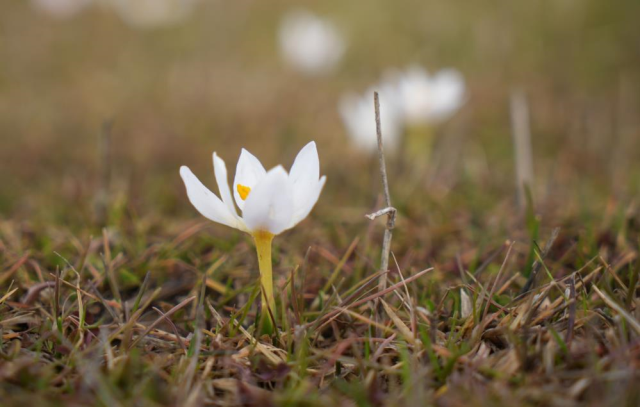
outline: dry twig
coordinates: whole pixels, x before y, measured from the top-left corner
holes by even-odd
[[[380,268],[379,269],[382,273],[378,285],[378,291],[383,292],[387,287],[387,282],[388,278],[387,274],[389,261],[392,232],[395,226],[396,214],[396,210],[391,204],[388,179],[386,167],[382,137],[379,96],[377,92],[374,92],[374,102],[378,151],[380,172],[382,178],[384,198],[386,207],[372,214],[366,215],[371,221],[380,216],[387,215],[386,229],[385,229],[381,254]],[[380,304],[378,301],[375,308],[381,313]]]

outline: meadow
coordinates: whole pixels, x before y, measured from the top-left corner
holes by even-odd
[[[0,5],[0,405],[105,406],[636,406],[640,404],[640,259],[640,3],[634,0],[480,1],[309,2],[303,5],[337,24],[347,44],[337,66],[330,72],[310,76],[285,64],[278,48],[278,27],[284,13],[300,5],[290,1],[200,1],[189,16],[163,27],[134,26],[100,1],[67,18],[53,18],[26,1],[6,0]],[[325,186],[309,216],[273,241],[273,280],[276,304],[271,315],[275,329],[266,332],[260,323],[261,287],[254,239],[246,233],[206,220],[192,207],[179,171],[185,164],[217,195],[211,153],[223,157],[232,180],[242,147],[256,155],[268,170],[280,163],[289,171],[298,151],[315,140]],[[365,96],[387,71],[418,64],[431,72],[454,67],[464,78],[464,100],[452,115],[434,125],[404,129],[397,148],[384,151],[390,200],[396,214],[387,268],[381,269],[387,215],[371,220],[365,216],[387,207],[377,153],[352,142],[339,107],[342,95],[352,92]],[[523,159],[513,144],[518,131],[517,100],[524,102],[532,168],[522,186]]]

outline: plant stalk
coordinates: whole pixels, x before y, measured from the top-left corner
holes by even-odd
[[[261,292],[262,304],[261,317],[264,330],[269,331],[273,325],[271,315],[275,316],[276,312],[275,303],[275,298],[273,292],[272,257],[271,258],[272,242],[274,235],[268,232],[258,232],[253,235],[257,251],[260,275]]]

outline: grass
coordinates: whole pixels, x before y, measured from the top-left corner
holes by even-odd
[[[383,222],[350,225],[338,222],[333,234],[330,221],[307,220],[300,229],[275,239],[279,330],[273,336],[256,336],[255,316],[259,292],[252,241],[226,229],[208,224],[112,215],[117,220],[95,237],[78,237],[61,227],[46,235],[29,230],[28,224],[6,220],[0,226],[1,331],[0,390],[4,406],[36,401],[45,405],[322,405],[329,403],[364,406],[391,405],[637,405],[640,395],[637,389],[640,327],[637,317],[637,293],[638,275],[638,232],[634,218],[625,217],[593,235],[563,226],[552,232],[536,217],[515,216],[512,234],[530,237],[499,243],[500,232],[485,231],[490,243],[481,249],[472,246],[451,259],[445,245],[432,254],[432,261],[422,262],[407,233],[407,219],[400,213],[387,289],[378,293],[376,272]],[[452,231],[432,229],[433,242],[444,238]],[[309,237],[321,229],[320,237],[309,247]],[[383,304],[380,316],[374,311],[376,300]],[[347,235],[351,241],[345,245],[340,243]]]

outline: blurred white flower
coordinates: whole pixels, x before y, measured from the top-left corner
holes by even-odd
[[[383,83],[378,86],[371,87],[362,95],[351,93],[344,95],[341,99],[338,107],[341,118],[349,136],[356,147],[367,151],[375,151],[377,147],[377,139],[374,102],[373,95],[375,90],[379,93],[381,129],[385,149],[395,150],[398,146],[402,132],[402,126],[397,93],[391,83]]]
[[[397,149],[405,127],[426,124],[432,125],[448,118],[460,108],[465,98],[465,86],[463,76],[455,69],[444,69],[431,76],[420,66],[412,66],[403,71],[391,71],[385,74],[379,85],[371,87],[361,96],[350,93],[342,97],[339,104],[339,112],[349,135],[356,146],[373,152],[377,146],[373,92],[377,90],[380,96],[381,121],[384,145],[391,150]]]
[[[312,75],[319,75],[328,73],[334,70],[344,53],[346,46],[343,38],[333,23],[322,19],[306,10],[296,10],[288,13],[282,20],[279,31],[279,42],[282,55],[285,61],[293,68],[305,74]]]
[[[125,23],[133,28],[148,29],[175,25],[180,23],[190,16],[199,0],[107,0],[110,4]]]
[[[410,125],[421,124],[432,124],[447,119],[460,108],[464,101],[465,93],[464,79],[460,73],[453,69],[444,69],[431,76],[422,67],[414,65],[401,72],[395,72],[389,75],[396,84],[404,120]]]
[[[215,222],[241,230],[254,235],[261,233],[276,235],[293,227],[306,218],[317,201],[326,180],[325,176],[319,177],[319,160],[315,142],[309,142],[298,154],[288,175],[280,164],[267,172],[258,159],[246,150],[242,150],[237,166],[233,187],[234,202],[242,212],[241,217],[236,210],[228,183],[226,166],[223,160],[213,153],[214,172],[220,193],[221,199],[204,186],[186,165],[180,168],[180,173],[185,184],[190,201],[202,215]]]
[[[59,19],[65,19],[70,18],[77,14],[94,1],[92,0],[30,0],[33,7],[48,14],[53,17]]]

